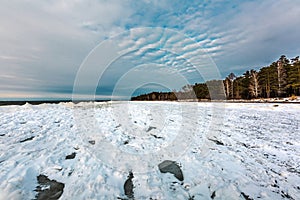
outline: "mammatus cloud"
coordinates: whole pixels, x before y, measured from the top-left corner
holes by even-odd
[[[72,88],[77,71],[83,60],[94,47],[105,39],[123,32],[132,28],[143,27],[166,27],[180,32],[196,41],[198,45],[178,40],[175,35],[167,38],[159,33],[147,36],[142,32],[130,37],[139,38],[135,41],[127,40],[120,41],[124,48],[141,49],[133,52],[131,60],[127,58],[127,64],[139,57],[145,57],[141,60],[151,62],[158,61],[183,71],[188,76],[193,76],[193,71],[183,57],[171,55],[161,50],[160,46],[164,39],[175,48],[181,48],[184,55],[195,56],[199,45],[211,56],[218,67],[223,77],[231,72],[240,73],[250,68],[255,68],[266,65],[278,58],[281,54],[285,54],[289,57],[299,55],[300,49],[299,45],[300,26],[299,28],[300,8],[293,0],[271,1],[219,1],[215,0],[201,1],[158,1],[154,0],[134,1],[123,1],[119,0],[105,1],[88,0],[66,1],[39,1],[29,0],[20,2],[12,0],[3,2],[0,8],[1,17],[0,22],[1,27],[0,34],[0,97],[10,97],[48,96],[60,95],[68,97]],[[105,86],[110,91],[115,83],[108,77]],[[118,70],[114,68],[116,75]],[[113,72],[110,76],[114,76]]]

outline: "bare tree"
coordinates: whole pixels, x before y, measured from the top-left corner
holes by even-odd
[[[234,81],[236,78],[235,74],[234,73],[230,73],[228,76],[229,81],[230,79],[231,85],[231,97],[233,100],[234,96]]]
[[[286,78],[286,71],[285,67],[289,62],[289,61],[283,54],[277,62],[278,81],[278,96],[281,97],[285,95],[285,88],[287,83]]]
[[[258,97],[260,92],[259,91],[258,73],[259,72],[254,71],[256,70],[251,70],[250,80],[249,91],[252,97],[256,98]]]
[[[226,98],[228,99],[230,96],[230,85],[231,85],[230,81],[228,77],[227,76],[224,82],[225,86],[225,90]]]

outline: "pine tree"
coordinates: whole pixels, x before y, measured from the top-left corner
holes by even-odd
[[[287,69],[288,80],[287,81],[287,91],[289,96],[294,95],[300,95],[300,65],[299,56],[295,57],[296,58],[291,59],[291,63]]]
[[[268,98],[272,97],[276,97],[278,89],[278,83],[277,66],[276,62],[273,62],[270,66],[261,68],[258,74],[259,80],[259,84],[261,92],[261,96],[264,97]]]
[[[250,71],[247,70],[243,75],[241,81],[241,89],[242,87],[241,93],[241,97],[244,99],[249,99],[251,97],[250,94],[249,90],[250,78],[251,74],[250,76]]]

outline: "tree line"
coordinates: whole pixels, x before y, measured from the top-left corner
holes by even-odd
[[[257,71],[253,69],[247,71],[240,76],[236,76],[234,73],[230,73],[224,80],[211,80],[204,83],[197,83],[193,85],[184,85],[180,91],[164,92],[154,92],[141,95],[136,97],[132,97],[132,100],[167,100],[190,99],[211,99],[210,93],[217,93],[217,97],[222,95],[227,99],[244,99],[267,98],[276,98],[289,97],[294,95],[299,97],[300,93],[300,63],[299,56],[289,59],[283,54],[279,59],[268,66],[263,67]],[[222,91],[219,90],[220,81],[222,86]],[[225,92],[225,94],[220,94]]]

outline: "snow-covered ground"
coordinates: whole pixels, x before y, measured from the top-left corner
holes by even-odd
[[[104,103],[69,103],[15,106],[0,106],[0,199],[33,199],[37,197],[38,175],[46,175],[50,179],[65,184],[60,199],[127,199],[123,185],[132,171],[133,195],[135,199],[300,199],[300,104],[227,103],[163,102],[108,102]],[[183,175],[183,182],[170,173],[162,173],[158,165],[166,160],[175,161],[180,168]]]

